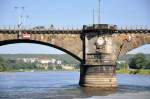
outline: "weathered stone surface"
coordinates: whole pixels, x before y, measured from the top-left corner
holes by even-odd
[[[23,33],[27,33],[30,34],[30,39],[24,39],[21,37],[23,39],[19,39],[18,38],[18,31],[12,31],[14,30],[9,31],[1,31],[0,34],[0,38],[1,44],[8,44],[6,43],[2,43],[9,40],[9,43],[11,43],[11,41],[15,40],[17,42],[18,39],[18,42],[21,40],[24,42],[30,42],[30,40],[32,44],[32,41],[42,42],[43,43],[50,44],[50,46],[53,45],[52,47],[54,47],[67,53],[71,55],[77,59],[81,61],[82,59],[82,42],[80,37],[80,33],[81,31],[70,32],[70,34],[68,31],[64,32],[66,31],[54,33],[53,32],[45,31],[44,33],[39,31],[23,31]]]
[[[128,52],[143,45],[148,44],[150,43],[150,34],[148,33],[136,33],[132,32],[134,33],[128,33],[116,34],[112,35],[112,40],[113,38],[112,44],[113,42],[113,47],[112,51],[113,49],[113,54],[114,58],[113,60],[114,62],[120,57],[124,55]]]
[[[91,36],[86,37],[86,43],[88,43],[84,45],[86,45],[86,51],[85,49],[86,55],[86,64],[105,65],[115,65],[118,58],[124,55],[128,52],[134,49],[143,45],[148,44],[150,43],[150,33],[139,33],[133,32],[131,33],[116,33],[99,36],[95,34],[95,36],[92,35],[94,34],[90,34],[94,37],[91,38]],[[88,35],[90,35],[89,33]]]
[[[109,87],[113,88],[117,87],[117,80],[115,76],[115,66],[96,66],[82,65],[81,68],[80,83],[81,86],[92,87],[96,87],[105,88]]]

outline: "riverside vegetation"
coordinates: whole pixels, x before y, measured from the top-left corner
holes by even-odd
[[[22,61],[17,62],[17,64],[15,61],[15,63],[9,60],[9,58],[12,59],[20,57],[33,57],[37,56],[35,57],[41,56],[50,57],[54,56],[53,57],[57,59],[63,60],[63,64],[71,64],[73,61],[75,65],[76,64],[75,70],[79,70],[79,62],[78,62],[65,54],[63,55],[50,55],[52,56],[45,55],[34,55],[36,56],[32,55],[11,55],[5,54],[7,55],[0,55],[1,56],[3,57],[0,57],[0,72],[9,71],[29,71],[33,70],[40,71],[45,71],[45,69],[42,68],[37,66],[35,61],[35,63],[26,63]],[[150,61],[148,59],[150,58],[147,58],[145,54],[139,53],[137,54],[125,61],[120,63],[117,63],[117,70],[116,72],[120,74],[126,73],[127,74],[150,74]],[[56,66],[56,70],[61,70],[63,69],[59,66]],[[50,65],[49,68],[47,70],[53,70],[53,69]]]
[[[146,55],[142,53],[139,53],[137,54],[131,58],[128,59],[130,60],[121,63],[117,63],[117,73],[124,74],[122,73],[133,74],[150,74],[150,62],[146,57]]]
[[[38,71],[49,71],[53,70],[53,66],[50,65],[46,70],[43,68],[38,66],[37,64],[38,64],[37,62],[29,63],[22,61],[15,61],[15,62],[11,60],[16,60],[18,58],[27,58],[42,57],[54,58],[57,59],[62,60],[62,65],[69,66],[67,65],[71,66],[70,65],[75,67],[75,70],[79,70],[79,65],[77,64],[79,64],[76,60],[72,58],[68,55],[64,54],[59,55],[55,55],[39,54],[34,54],[36,55],[30,54],[11,54],[13,55],[9,54],[1,54],[0,57],[0,72],[11,71],[33,71],[31,70]],[[59,71],[64,69],[62,69],[62,66],[55,66],[55,70],[57,71],[58,69]],[[73,63],[74,65],[71,64]]]

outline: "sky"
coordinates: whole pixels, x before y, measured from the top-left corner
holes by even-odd
[[[54,26],[58,26],[81,27],[85,24],[85,25],[92,24],[93,22],[93,8],[95,12],[95,23],[97,23],[98,7],[98,0],[0,0],[0,27],[12,25],[11,26],[17,25],[19,21],[19,12],[23,17],[23,25],[30,26],[50,26],[52,23]],[[119,26],[147,25],[149,25],[150,27],[150,12],[149,14],[150,8],[150,0],[101,0],[101,23],[106,24],[115,24]],[[64,53],[52,48],[43,45],[31,44],[27,44],[24,43],[20,44],[13,44],[2,46],[0,48],[0,53],[40,53],[51,54],[49,53],[57,54]],[[146,45],[144,46],[134,50],[130,53],[144,52],[149,53],[150,47],[150,45]],[[15,9],[16,6],[19,9]],[[24,10],[22,10],[22,7],[24,7]]]

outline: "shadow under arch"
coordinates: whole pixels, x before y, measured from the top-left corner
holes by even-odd
[[[14,39],[16,40],[8,40],[0,41],[0,46],[11,44],[18,43],[32,43],[44,45],[52,47],[60,50],[70,55],[79,61],[82,62],[82,59],[77,56],[71,52],[65,49],[52,44],[40,41],[32,40],[18,39]]]

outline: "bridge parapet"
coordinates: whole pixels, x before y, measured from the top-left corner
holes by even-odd
[[[82,30],[82,29],[78,28],[74,29],[76,28],[70,28],[72,27],[68,28],[67,27],[65,28],[61,27],[60,29],[60,27],[54,28],[42,27],[38,27],[32,26],[24,27],[20,28],[16,26],[3,26],[5,27],[0,27],[0,34],[8,34],[6,33],[11,34],[19,34],[20,35],[25,33],[32,34],[81,34]]]
[[[92,33],[96,33],[100,35],[117,34],[116,33],[122,34],[123,33],[150,33],[150,26],[144,25],[137,25],[133,26],[135,25],[129,26],[121,26],[113,25],[109,24],[111,25],[107,24],[94,24],[92,25],[84,25],[83,28],[83,33],[89,34]]]
[[[58,26],[22,26],[12,25],[8,25],[6,26],[0,26],[0,30],[39,30],[43,31],[43,30],[47,31],[48,30],[60,30],[64,31],[69,30],[69,31],[74,30],[82,30],[82,27],[80,26],[60,26],[62,25]]]
[[[80,27],[76,26],[78,27],[66,26],[54,26],[56,27],[52,26],[23,26],[19,27],[14,25],[15,26],[11,25],[5,26],[0,26],[0,31],[39,31],[40,33],[47,31],[49,31],[49,33],[59,33],[57,32],[62,33],[63,31],[63,33],[67,32],[66,33],[70,32],[69,33],[73,32],[80,33],[94,33],[92,32],[97,33],[102,35],[105,34],[109,34],[120,33],[118,34],[125,33],[150,33],[150,26],[144,25],[146,26],[142,25],[139,25],[125,26],[110,25],[106,24],[95,24],[93,25],[84,25],[82,29],[81,25]]]
[[[8,28],[3,29],[5,28],[0,29],[0,46],[3,45],[15,43],[36,43],[50,46],[58,49],[67,53],[71,55],[75,58],[80,61],[82,61],[82,42],[80,38],[80,36],[81,30],[59,30],[53,29],[55,30],[49,29],[35,29],[31,28],[21,29],[21,30],[17,27],[6,27]],[[14,28],[16,29],[13,29]]]
[[[117,31],[115,32],[118,33],[150,33],[150,26],[144,25],[133,25],[131,26],[122,26],[118,27]]]
[[[118,30],[150,30],[150,26],[146,25],[126,25],[122,26],[117,26]]]

